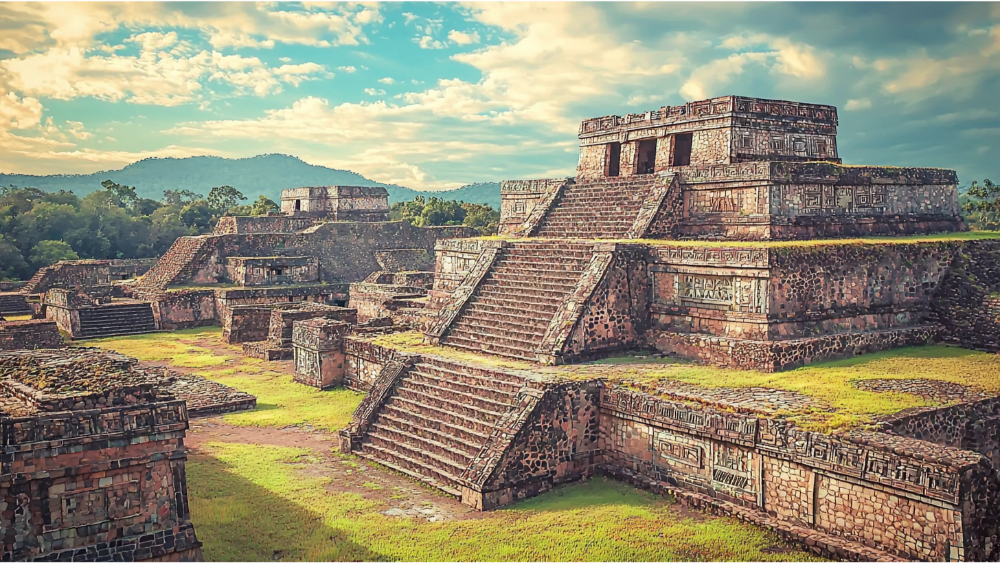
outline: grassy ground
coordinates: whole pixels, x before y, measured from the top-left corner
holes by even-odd
[[[471,362],[490,367],[524,369],[576,379],[606,378],[612,381],[630,381],[645,385],[654,384],[658,381],[677,381],[712,387],[765,387],[792,391],[813,397],[828,406],[788,414],[801,428],[824,432],[866,424],[875,416],[890,414],[911,407],[938,406],[946,403],[903,393],[876,393],[857,389],[852,382],[867,379],[926,379],[958,383],[979,391],[1000,394],[1000,356],[942,345],[912,347],[823,363],[778,373],[768,373],[719,368],[669,360],[653,360],[624,357],[571,366],[541,367],[518,361],[469,353],[441,346],[424,345],[420,333],[409,332],[388,335],[375,339],[376,343],[408,352],[438,354],[455,360]],[[612,374],[604,370],[598,373],[589,365],[612,364],[618,367]]]
[[[307,426],[333,432],[347,425],[363,394],[344,389],[324,392],[314,388],[294,383],[290,374],[269,368],[267,362],[251,358],[243,358],[239,348],[221,343],[221,327],[202,327],[166,333],[155,333],[126,337],[88,341],[86,345],[112,350],[146,361],[167,363],[171,368],[181,368],[259,397],[255,411],[229,414],[224,417],[224,422],[237,426],[258,426],[282,428],[289,426]]]
[[[628,485],[596,479],[569,487],[474,518],[431,523],[424,520],[389,517],[379,513],[383,506],[356,493],[329,491],[326,478],[304,476],[298,469],[312,463],[304,449],[216,443],[209,446],[211,457],[189,462],[187,471],[192,516],[208,560],[390,560],[423,561],[482,560],[497,561],[526,560],[596,561],[713,560],[750,561],[813,560],[807,554],[793,550],[772,551],[777,542],[771,534],[731,519],[681,514],[668,500],[638,491]]]
[[[379,486],[369,483],[348,491],[317,468],[322,465],[308,449],[270,445],[213,441],[191,455],[186,468],[192,518],[208,560],[231,561],[296,560],[498,560],[637,561],[672,560],[792,561],[813,560],[807,553],[791,549],[765,530],[731,519],[684,512],[665,498],[650,495],[623,484],[597,479],[565,487],[497,511],[437,522],[383,515],[393,490],[375,491]],[[258,396],[258,410],[224,416],[224,424],[283,428],[293,425],[318,429],[325,434],[347,424],[362,395],[347,391],[319,391],[292,382],[285,362],[278,365],[242,358],[236,347],[220,344],[220,328],[213,327],[93,341],[86,343],[202,375]],[[343,463],[358,467],[349,457]]]

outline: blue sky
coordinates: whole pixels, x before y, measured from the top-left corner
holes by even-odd
[[[641,3],[110,3],[34,3],[0,2],[0,172],[37,174],[86,173],[119,167],[143,158],[208,154],[238,158],[267,153],[289,153],[311,163],[356,171],[375,180],[421,189],[447,189],[478,181],[574,175],[577,162],[577,123],[587,117],[643,111],[707,97],[731,94],[835,104],[840,114],[839,149],[846,163],[955,168],[963,184],[1000,174],[1000,3]]]

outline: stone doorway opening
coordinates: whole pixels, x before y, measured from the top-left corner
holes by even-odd
[[[691,152],[692,148],[692,133],[676,134],[674,139],[673,162],[673,166],[686,166],[690,165]]]
[[[657,143],[656,139],[641,140],[638,145],[638,153],[636,174],[650,174],[654,173],[655,169],[656,147]]]

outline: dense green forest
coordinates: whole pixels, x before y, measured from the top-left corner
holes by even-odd
[[[135,188],[105,180],[99,189],[81,198],[70,191],[45,192],[35,188],[0,187],[0,280],[28,279],[37,269],[61,260],[125,258],[144,258],[162,255],[178,237],[208,233],[222,215],[264,215],[279,208],[274,202],[262,195],[250,204],[241,192],[230,186],[212,187],[207,197],[189,190],[165,190],[160,200],[138,197]],[[500,214],[489,206],[418,196],[412,201],[392,204],[391,214],[394,220],[406,220],[417,226],[446,225],[469,225],[485,233],[495,234]]]

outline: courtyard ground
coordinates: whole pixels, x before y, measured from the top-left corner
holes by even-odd
[[[816,559],[784,543],[768,531],[730,518],[714,517],[686,510],[670,501],[600,477],[562,487],[541,496],[488,513],[473,512],[454,499],[403,476],[336,451],[335,431],[347,424],[362,395],[348,390],[321,391],[291,382],[291,362],[266,362],[242,357],[239,348],[221,343],[221,328],[212,327],[80,343],[116,351],[184,373],[195,373],[258,396],[257,410],[192,421],[186,442],[190,452],[187,473],[192,518],[208,560],[427,560],[598,560],[621,561],[676,560],[797,561]]]

